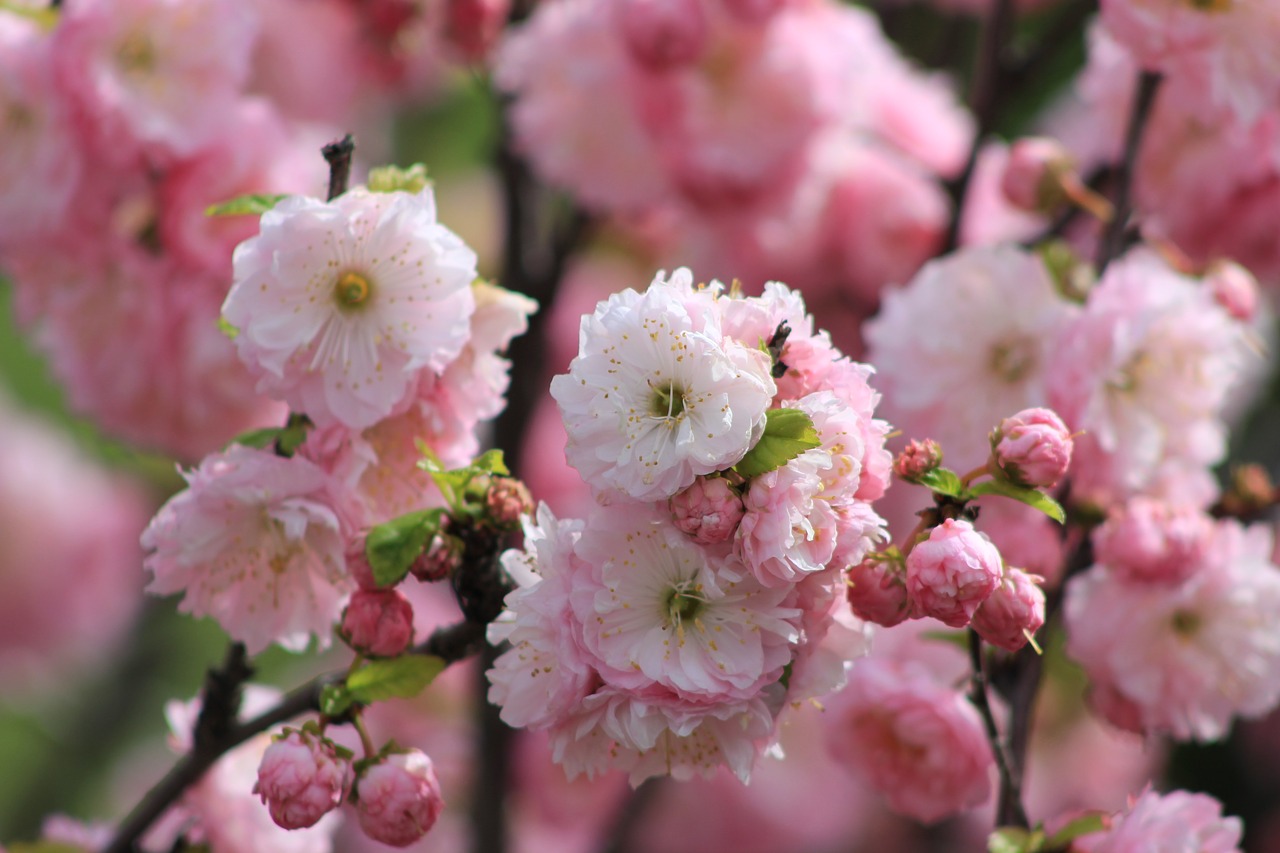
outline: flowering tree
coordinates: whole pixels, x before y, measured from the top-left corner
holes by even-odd
[[[1168,784],[1160,744],[1218,740],[1280,706],[1280,569],[1268,514],[1280,499],[1259,465],[1222,470],[1232,430],[1261,396],[1279,263],[1272,211],[1280,202],[1280,9],[1268,0],[972,0],[874,10],[823,0],[71,0],[0,0],[0,268],[9,279],[14,313],[80,414],[110,435],[180,462],[148,524],[141,493],[3,409],[0,414],[2,677],[27,692],[105,660],[146,592],[217,624],[227,644],[194,700],[166,705],[173,759],[121,783],[114,811],[78,814],[54,792],[35,823],[5,839],[13,853],[429,849],[686,850],[983,849],[998,853],[1242,850],[1244,826],[1209,794]],[[393,118],[464,87],[492,113],[499,223],[466,224],[488,197],[480,184],[459,195],[423,166],[374,166],[396,147]],[[288,692],[251,681],[278,647],[293,655]],[[462,138],[465,123],[436,118],[431,133]]]

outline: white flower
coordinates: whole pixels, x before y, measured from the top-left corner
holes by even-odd
[[[569,461],[598,492],[620,491],[639,501],[668,498],[691,484],[697,476],[728,468],[743,457],[763,430],[765,412],[775,391],[767,354],[722,336],[715,289],[693,289],[691,272],[680,268],[666,282],[660,273],[644,295],[629,290],[614,295],[581,323],[579,353],[568,374],[555,377],[550,388],[564,418],[569,440],[566,452]]]

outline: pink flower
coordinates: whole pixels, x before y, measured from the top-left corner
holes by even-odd
[[[1039,586],[1044,580],[1015,568],[1007,568],[998,586],[973,615],[972,626],[985,641],[1011,651],[1020,650],[1045,622],[1045,595]]]
[[[404,651],[413,640],[413,609],[407,598],[397,590],[357,590],[352,595],[343,613],[339,631],[346,642],[355,650],[374,657],[393,657]]]
[[[872,556],[848,570],[847,598],[855,614],[860,618],[889,628],[910,617],[911,607],[901,567],[888,560]]]
[[[241,357],[260,378],[259,389],[277,396],[322,425],[337,422],[351,428],[364,428],[390,415],[411,395],[418,370],[441,371],[460,353],[469,336],[469,320],[476,307],[470,285],[476,274],[474,253],[438,221],[430,189],[417,193],[371,193],[357,188],[328,203],[304,197],[291,196],[263,215],[260,234],[237,247],[234,257],[235,281],[223,307],[224,318],[238,330],[235,342]]]
[[[924,822],[933,822],[984,802],[990,794],[989,772],[994,762],[978,712],[961,693],[939,684],[921,668],[871,658],[854,666],[847,689],[831,700],[828,736],[830,749],[838,761],[885,797],[892,809]]]
[[[830,467],[830,455],[819,448],[805,452],[781,467],[753,478],[744,497],[745,513],[734,539],[735,551],[756,579],[766,586],[778,587],[795,583],[807,574],[823,571],[835,555],[838,535],[836,513],[830,502],[823,498],[824,484],[821,476]]]
[[[1203,565],[1215,545],[1213,521],[1208,515],[1192,507],[1179,507],[1149,498],[1137,497],[1113,510],[1108,519],[1093,535],[1097,561],[1119,577],[1136,582],[1178,584],[1186,580]]]
[[[649,70],[659,72],[692,64],[698,60],[708,43],[708,23],[700,0],[621,0],[614,8],[624,43],[635,60]]]
[[[927,540],[917,543],[906,558],[906,585],[911,598],[913,615],[936,618],[952,627],[963,627],[967,625],[980,605],[996,588],[1003,574],[1002,560],[998,551],[986,536],[976,531],[969,521],[946,519],[943,524],[932,529]]]
[[[732,538],[744,514],[744,508],[742,498],[726,479],[715,477],[698,477],[691,486],[670,499],[670,504],[675,526],[701,544],[707,545],[719,543]]]
[[[213,616],[234,639],[243,641],[253,654],[274,642],[295,650],[304,647],[313,633],[327,646],[332,623],[338,619],[345,597],[355,586],[346,570],[344,548],[349,522],[344,522],[343,497],[335,481],[302,457],[282,458],[273,453],[235,445],[223,453],[208,457],[196,470],[185,473],[188,487],[162,506],[141,539],[149,553],[143,565],[154,576],[147,590],[154,594],[185,593],[179,609],[195,616]]]
[[[992,457],[997,467],[1013,484],[1038,488],[1052,488],[1065,476],[1071,462],[1073,439],[1066,426],[1054,411],[1042,408],[1031,408],[1002,420],[991,436]]]
[[[333,743],[317,735],[294,729],[286,729],[263,753],[254,790],[268,807],[272,818],[278,826],[290,830],[312,827],[326,814],[341,804],[350,788],[352,772],[350,759],[339,756]]]
[[[395,847],[405,847],[421,838],[433,827],[445,805],[430,757],[417,749],[389,755],[363,772],[356,785],[356,806],[361,829],[370,838]]]
[[[1073,842],[1073,848],[1086,853],[1148,853],[1152,851],[1194,851],[1198,853],[1239,853],[1243,827],[1239,817],[1223,817],[1221,804],[1209,795],[1178,790],[1162,795],[1149,789],[1130,803],[1128,810],[1114,816],[1107,830],[1084,836]]]
[[[1115,694],[1112,707],[1134,709],[1144,732],[1169,732],[1174,738],[1208,740],[1223,736],[1235,716],[1259,716],[1280,703],[1280,645],[1273,633],[1273,615],[1280,606],[1280,571],[1271,561],[1272,535],[1262,526],[1248,529],[1220,521],[1204,560],[1181,585],[1136,583],[1100,564],[1069,582],[1064,605],[1069,654],[1081,663],[1093,682]]]

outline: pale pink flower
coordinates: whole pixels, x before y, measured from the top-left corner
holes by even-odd
[[[708,24],[701,0],[621,0],[613,4],[613,10],[625,45],[635,60],[651,71],[660,72],[692,64],[698,60],[708,44]]]
[[[1040,586],[1044,579],[1015,568],[1007,568],[998,586],[982,603],[974,613],[971,625],[985,641],[1010,651],[1017,651],[1027,644],[1045,622],[1045,596]]]
[[[1049,399],[1070,428],[1085,431],[1075,444],[1087,453],[1075,466],[1090,482],[1091,492],[1111,488],[1110,500],[1147,488],[1155,479],[1161,464],[1170,459],[1204,467],[1219,462],[1225,452],[1226,426],[1221,417],[1231,387],[1241,378],[1246,356],[1241,326],[1216,304],[1206,288],[1170,268],[1153,250],[1138,248],[1112,264],[1090,294],[1084,312],[1071,322],[1057,349],[1048,375]],[[1085,470],[1098,452],[1109,456],[1106,480]]]
[[[391,414],[411,393],[418,370],[441,371],[458,356],[467,340],[475,304],[470,285],[476,274],[474,253],[436,219],[435,204],[429,188],[420,193],[372,193],[357,188],[328,203],[293,195],[262,216],[261,233],[235,249],[235,281],[223,307],[224,318],[238,330],[234,341],[242,358],[259,377],[259,389],[277,396],[322,425],[337,422],[352,428],[364,428]]]
[[[1253,717],[1268,712],[1280,701],[1280,643],[1271,627],[1280,602],[1280,572],[1271,561],[1271,533],[1262,526],[1246,529],[1233,522],[1220,522],[1205,561],[1180,585],[1136,583],[1100,564],[1072,580],[1067,587],[1065,610],[1069,652],[1098,686],[1111,690],[1139,712],[1142,730],[1168,733],[1179,739],[1211,740],[1223,736],[1235,716]]]
[[[190,154],[218,133],[246,81],[257,27],[254,5],[244,0],[87,0],[65,10],[54,35],[62,85],[97,126],[97,143],[108,148],[115,142],[134,138],[180,155]]]
[[[356,785],[356,808],[361,829],[370,838],[395,847],[404,847],[418,840],[432,828],[444,807],[444,801],[431,759],[424,753],[417,749],[389,755],[363,772]]]
[[[753,478],[744,497],[745,513],[735,536],[735,551],[759,582],[770,587],[778,587],[796,582],[806,574],[822,571],[832,559],[837,545],[837,518],[831,503],[821,498],[824,487],[822,475],[830,466],[830,454],[820,449],[805,452],[779,468]]]
[[[741,460],[764,429],[765,412],[775,391],[766,353],[723,336],[715,304],[715,289],[695,290],[691,272],[680,268],[667,280],[661,272],[643,295],[630,290],[614,295],[581,321],[580,352],[566,373],[553,378],[550,391],[562,410],[569,439],[565,455],[588,483],[601,492],[619,491],[638,501],[671,497],[700,476],[727,468]]]
[[[735,561],[714,561],[667,520],[659,510],[620,504],[600,508],[588,521],[574,552],[590,569],[575,581],[570,597],[574,617],[581,626],[584,645],[599,660],[598,670],[608,683],[637,691],[655,684],[682,696],[705,701],[748,699],[779,678],[801,636],[796,623],[800,612],[786,603],[789,587],[763,587]]]
[[[911,598],[913,615],[933,617],[953,627],[964,627],[984,600],[996,589],[1003,573],[1001,555],[989,539],[975,530],[969,521],[948,519],[931,530],[927,539],[916,544],[906,558],[906,585]]]
[[[358,652],[372,657],[393,657],[404,651],[413,640],[413,609],[407,598],[398,589],[382,590],[358,590],[353,593],[342,615],[339,631],[345,642]]]
[[[143,534],[142,543],[149,552],[143,566],[154,576],[147,590],[156,595],[184,593],[179,609],[195,616],[213,616],[234,639],[244,642],[252,654],[275,642],[291,649],[302,649],[314,633],[322,646],[327,645],[332,623],[338,619],[347,594],[356,586],[345,569],[344,546],[349,527],[340,487],[320,469],[301,457],[282,458],[271,452],[235,445],[225,452],[207,458],[198,468],[184,474],[189,486],[164,505]]]
[[[941,443],[950,466],[963,471],[981,464],[988,458],[987,431],[1008,413],[1045,403],[1045,375],[1051,363],[1060,360],[1053,341],[1079,309],[1060,296],[1039,258],[1014,246],[966,249],[926,265],[907,287],[887,292],[881,313],[864,327],[869,346],[868,360],[875,364],[886,399],[887,416],[908,434],[929,436]]]
[[[670,506],[675,526],[701,544],[708,545],[719,543],[732,538],[745,512],[742,497],[725,478],[699,477],[692,485],[670,499]]]
[[[1240,853],[1243,826],[1239,818],[1222,816],[1222,805],[1209,795],[1178,790],[1162,795],[1148,788],[1121,813],[1113,816],[1107,829],[1078,838],[1071,846],[1085,853],[1140,853],[1185,851],[1199,853]]]
[[[1137,497],[1113,509],[1105,523],[1094,531],[1093,542],[1097,561],[1117,576],[1136,582],[1175,584],[1183,582],[1201,568],[1215,544],[1213,521],[1207,514],[1193,507],[1178,506],[1143,497]]]
[[[1016,485],[1040,488],[1052,488],[1065,476],[1071,462],[1073,439],[1060,417],[1050,409],[1030,408],[1002,420],[991,435],[992,459],[1003,475]]]
[[[322,737],[302,730],[287,729],[264,752],[253,791],[260,796],[277,825],[289,831],[313,826],[326,814],[341,804],[350,789],[352,773],[350,759],[339,756],[333,744]]]
[[[960,692],[940,684],[922,668],[872,658],[854,666],[846,690],[831,700],[827,731],[831,751],[844,766],[885,797],[891,809],[916,819],[930,823],[985,802],[990,793],[989,773],[994,761],[978,712]]]

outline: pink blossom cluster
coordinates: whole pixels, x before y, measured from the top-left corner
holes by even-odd
[[[1280,572],[1273,560],[1273,533],[1263,525],[1245,527],[1231,520],[1215,521],[1196,509],[1137,499],[1118,509],[1094,535],[1098,564],[1066,584],[1065,612],[1069,654],[1080,662],[1091,679],[1093,707],[1115,725],[1132,731],[1169,734],[1178,739],[1214,740],[1225,735],[1235,717],[1257,717],[1280,705],[1280,643],[1274,629],[1274,615],[1280,605]]]
[[[183,593],[182,611],[214,617],[230,635],[256,652],[275,642],[299,650],[315,635],[326,645],[333,624],[342,617],[341,636],[373,655],[396,655],[412,638],[411,615],[398,592],[378,593],[363,556],[361,531],[405,513],[440,504],[440,495],[419,463],[425,445],[442,465],[465,465],[478,450],[477,427],[504,407],[508,363],[498,353],[526,327],[533,301],[476,279],[474,253],[437,220],[432,191],[373,193],[360,186],[330,202],[291,196],[262,217],[261,232],[236,248],[234,284],[224,306],[225,318],[235,329],[234,348],[262,388],[314,424],[295,453],[237,445],[207,457],[186,475],[187,487],[161,509],[143,536],[153,594]],[[366,589],[347,606],[349,595],[358,588]]]
[[[1103,831],[1081,836],[1073,841],[1072,849],[1087,853],[1144,853],[1148,851],[1196,851],[1200,853],[1240,853],[1243,828],[1239,818],[1223,816],[1221,804],[1208,795],[1178,790],[1163,795],[1148,789],[1130,803],[1126,810],[1111,817],[1107,828]]]
[[[667,260],[694,258],[696,267],[758,287],[771,278],[802,288],[824,309],[860,319],[874,309],[880,287],[906,278],[941,246],[950,206],[938,179],[958,174],[965,160],[973,125],[945,78],[915,69],[885,37],[872,13],[828,0],[574,0],[543,4],[502,43],[496,55],[495,82],[514,96],[511,114],[516,143],[545,181],[568,189],[582,205],[614,219]]]
[[[718,283],[696,287],[687,268],[656,278],[646,291],[615,294],[582,319],[579,355],[551,385],[570,437],[566,454],[600,500],[586,520],[556,518],[544,504],[526,530],[525,549],[504,555],[506,569],[519,583],[489,639],[512,644],[490,671],[491,697],[510,726],[548,731],[554,758],[573,776],[623,768],[635,783],[658,773],[684,778],[725,765],[744,780],[775,735],[775,721],[784,704],[838,688],[861,629],[844,606],[842,570],[860,561],[885,531],[871,504],[887,487],[891,459],[883,445],[888,426],[873,416],[878,397],[866,383],[871,369],[840,354],[807,314],[798,293],[771,282],[761,298],[725,293]],[[812,440],[778,454],[776,424],[787,418],[805,423]]]

